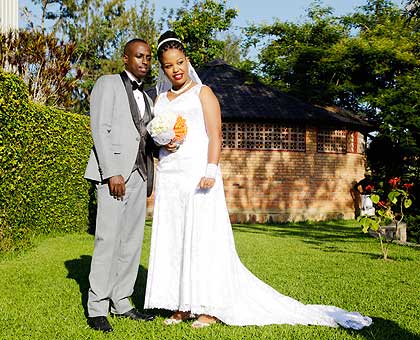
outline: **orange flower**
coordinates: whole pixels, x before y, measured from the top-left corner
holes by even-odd
[[[182,141],[185,137],[187,133],[187,128],[186,121],[183,117],[179,116],[178,116],[174,126],[175,139],[178,141]]]

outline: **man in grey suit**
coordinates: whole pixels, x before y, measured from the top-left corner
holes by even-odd
[[[146,125],[152,118],[152,100],[143,92],[142,81],[150,69],[151,61],[151,50],[146,41],[139,39],[133,39],[126,44],[123,58],[126,70],[119,74],[100,76],[92,90],[90,104],[91,127],[94,144],[84,177],[97,183],[97,213],[95,241],[89,278],[90,286],[88,297],[88,323],[91,328],[105,332],[111,332],[112,328],[107,318],[109,307],[112,315],[137,320],[152,320],[153,316],[140,313],[132,305],[128,298],[132,295],[137,276],[143,238],[146,209],[146,196],[151,195],[153,183],[153,155],[154,144],[146,129]]]

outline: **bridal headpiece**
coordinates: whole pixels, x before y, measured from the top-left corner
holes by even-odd
[[[181,41],[179,39],[175,38],[168,38],[163,40],[158,44],[157,49],[158,51],[160,47],[165,43],[170,41],[174,41],[178,42],[182,45],[183,45]]]
[[[160,66],[157,80],[156,85],[156,92],[158,96],[161,93],[169,91],[172,87],[172,83],[170,81],[164,73],[162,66]],[[188,74],[190,79],[196,83],[201,85],[202,83],[199,77],[194,68],[188,60]],[[165,43],[170,41],[174,41],[178,42],[182,45],[183,45],[181,41],[179,39],[175,38],[168,38],[163,40],[158,44],[157,49],[158,50]]]

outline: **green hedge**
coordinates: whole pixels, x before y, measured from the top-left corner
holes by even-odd
[[[90,134],[88,117],[69,113],[35,104],[28,99],[28,90],[24,83],[16,75],[0,72],[0,197],[0,252],[24,248],[31,244],[31,239],[36,235],[49,233],[53,231],[62,232],[86,230],[89,224],[89,210],[93,195],[90,184],[82,178],[92,143]]]

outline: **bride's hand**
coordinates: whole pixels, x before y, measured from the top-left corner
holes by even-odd
[[[175,139],[172,139],[171,142],[164,146],[167,150],[171,152],[175,152],[178,148],[178,144],[177,146]]]
[[[215,179],[214,178],[202,177],[199,183],[198,187],[201,189],[209,189],[213,187],[215,183]]]

